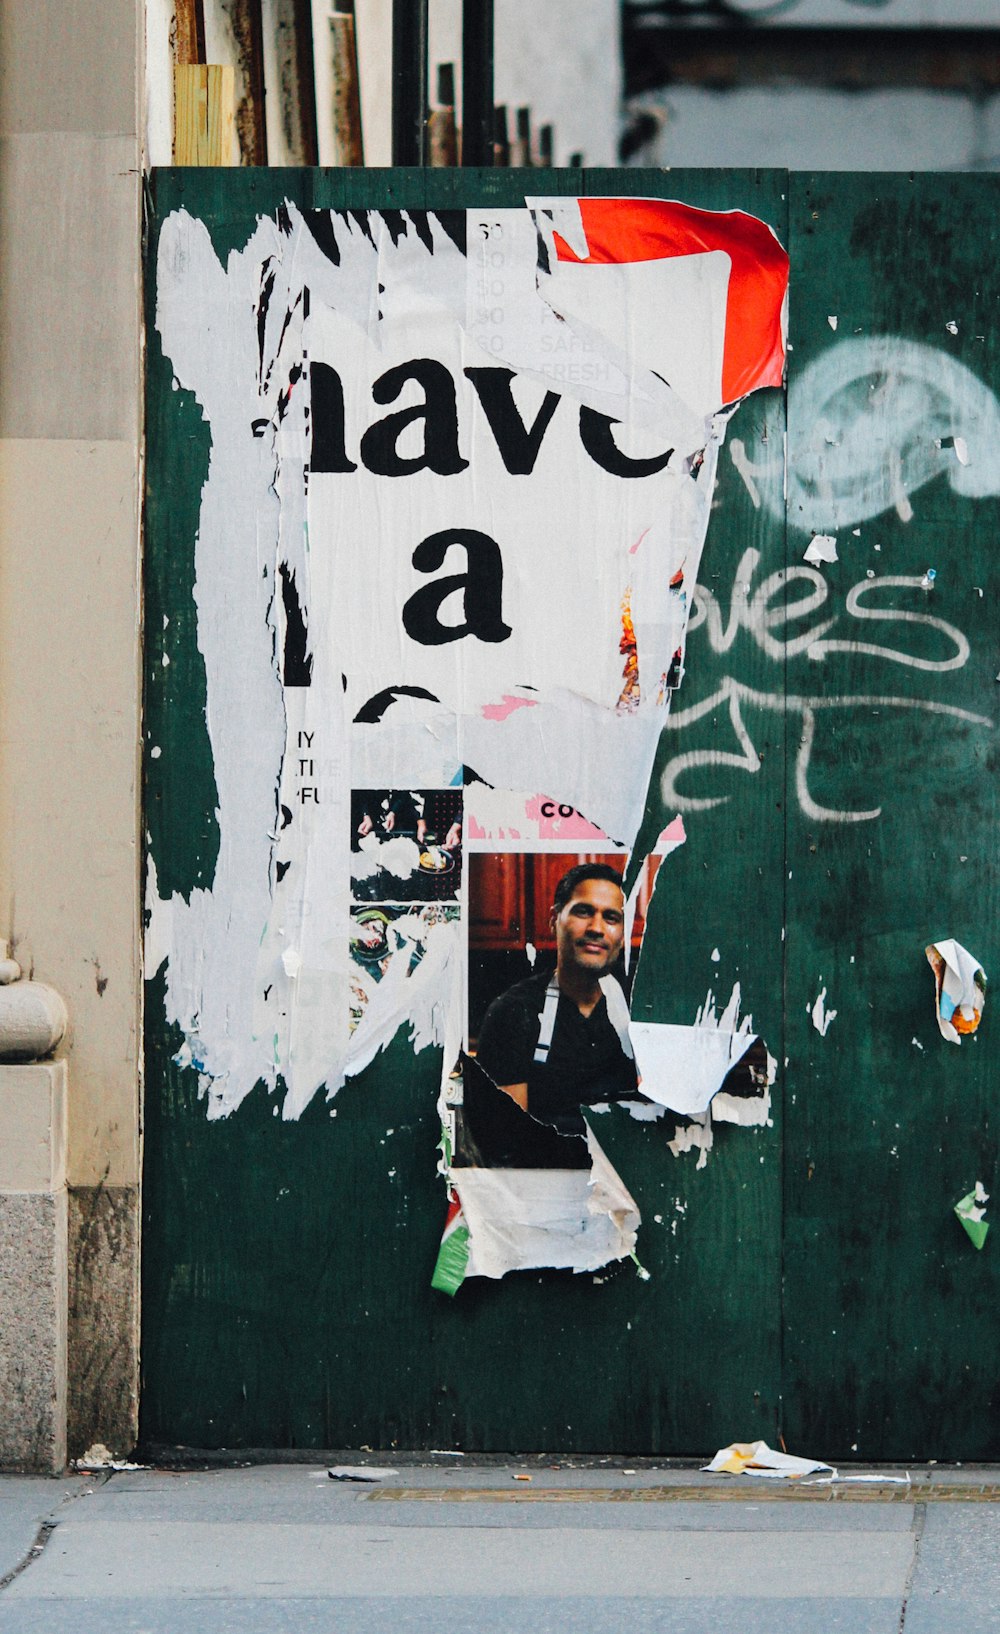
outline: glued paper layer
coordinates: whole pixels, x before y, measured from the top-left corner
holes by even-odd
[[[441,1047],[452,1272],[493,1276],[525,1264],[592,1266],[633,1252],[639,1211],[586,1128],[564,1132],[514,1108],[571,1149],[571,1159],[529,1169],[470,1162],[453,1125],[471,1069],[498,1095],[505,1089],[475,1060],[479,1025],[502,988],[545,975],[551,890],[571,867],[595,857],[622,875],[642,819],[659,732],[682,673],[688,610],[710,512],[718,451],[739,398],[782,379],[787,256],[767,225],[740,212],[710,213],[665,200],[532,198],[519,209],[318,212],[287,202],[221,262],[203,223],[181,209],[164,221],[157,254],[155,322],[178,386],[194,394],[212,436],[196,546],[194,599],[218,802],[219,856],[210,885],[160,898],[153,855],[147,877],[147,971],[165,966],[167,1020],[183,1035],[179,1061],[196,1067],[210,1118],[226,1117],[260,1084],[291,1120],[321,1091],[331,1098],[404,1028],[414,1048]],[[635,960],[657,865],[684,836],[666,830],[622,908],[621,967]],[[626,992],[609,970],[593,1029],[632,1063]],[[643,1035],[652,1098],[664,1106],[666,1032]],[[507,912],[496,893],[524,888],[543,917]],[[524,1236],[500,1228],[517,1195]],[[472,980],[469,951],[496,957]]]

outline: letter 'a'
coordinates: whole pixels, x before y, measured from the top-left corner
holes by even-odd
[[[457,409],[454,382],[447,368],[436,359],[422,358],[391,368],[373,384],[372,393],[375,402],[385,404],[396,400],[406,382],[413,380],[424,393],[424,401],[389,415],[371,425],[361,438],[360,451],[363,462],[372,474],[390,477],[409,475],[425,469],[443,476],[456,474],[469,466],[459,451]],[[423,421],[424,445],[420,452],[411,456],[400,455],[397,446],[398,440],[409,425]]]
[[[417,590],[408,600],[402,609],[402,621],[407,634],[422,645],[439,645],[472,636],[484,642],[497,643],[507,640],[513,631],[502,619],[503,564],[499,545],[489,536],[475,529],[453,528],[432,534],[419,543],[413,553],[413,565],[419,572],[432,573],[442,566],[448,550],[454,545],[464,547],[467,558],[467,573],[449,575]],[[464,623],[454,625],[442,623],[440,616],[442,605],[452,593],[463,592]]]

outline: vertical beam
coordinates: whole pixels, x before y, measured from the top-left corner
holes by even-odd
[[[175,66],[174,164],[186,166],[231,166],[234,162],[234,69],[227,65],[201,65]]]
[[[494,161],[494,0],[463,0],[462,166],[491,166]]]
[[[426,163],[428,52],[428,0],[393,0],[392,51],[392,146],[394,167],[422,166]]]
[[[329,17],[332,70],[332,110],[334,139],[337,151],[336,164],[343,166],[360,166],[364,164],[358,67],[354,15],[346,12],[332,12]]]
[[[533,163],[530,108],[518,107],[515,113],[515,125],[516,135],[511,147],[510,164],[515,167],[531,167]]]
[[[494,111],[493,164],[499,167],[508,167],[511,163],[511,154],[508,121],[508,111],[506,105],[497,105]]]
[[[300,163],[306,166],[318,165],[318,146],[312,14],[309,0],[292,0],[292,7],[295,49],[294,57],[295,77],[293,92],[298,114],[298,134],[302,155]]]
[[[451,62],[438,65],[437,76],[437,107],[430,114],[428,129],[429,164],[435,167],[454,167],[458,162],[458,147],[455,108],[454,66]]]
[[[185,66],[205,62],[205,24],[203,0],[175,0],[174,12],[176,28],[174,52],[176,64]]]
[[[261,0],[264,100],[264,113],[268,163],[272,166],[314,166],[319,162],[317,132],[312,12],[310,0]]]
[[[236,110],[236,126],[242,163],[246,165],[263,166],[267,163],[262,25],[260,0],[221,0],[222,10],[227,14],[235,41],[238,65],[243,82]]]

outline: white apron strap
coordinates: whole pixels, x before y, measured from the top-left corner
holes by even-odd
[[[533,1058],[535,1064],[546,1064],[554,1031],[560,991],[554,977],[546,989],[544,1005],[541,1013],[539,1034]]]
[[[608,975],[600,979],[599,985],[605,998],[609,1019],[618,1037],[624,1055],[630,1060],[635,1059],[629,1033],[630,1016],[624,993],[615,976]],[[540,1030],[533,1058],[535,1064],[546,1064],[553,1036],[559,1000],[559,989],[554,978],[547,987],[540,1019]]]

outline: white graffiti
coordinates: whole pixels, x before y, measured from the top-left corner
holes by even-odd
[[[904,522],[912,518],[911,496],[943,472],[954,492],[973,499],[1000,494],[1000,401],[973,372],[941,349],[887,335],[842,339],[797,375],[793,370],[788,389],[787,496],[781,478],[779,450],[758,465],[748,460],[744,446],[733,447],[733,460],[756,507],[762,495],[767,508],[801,531],[823,533],[853,526],[894,508]]]
[[[805,564],[776,570],[754,585],[761,553],[748,547],[737,564],[726,616],[713,592],[702,583],[695,586],[689,634],[703,627],[713,654],[727,654],[743,629],[767,658],[781,664],[803,655],[820,664],[835,654],[862,654],[915,671],[941,673],[962,669],[970,657],[970,642],[958,627],[924,610],[871,603],[872,598],[889,592],[916,597],[926,605],[928,593],[925,577],[891,574],[859,580],[847,593],[842,611],[825,612],[831,589],[819,569]],[[834,808],[820,804],[809,790],[809,772],[819,711],[855,709],[920,711],[983,726],[993,725],[990,717],[937,701],[893,694],[837,694],[818,696],[751,688],[727,674],[713,694],[685,708],[673,707],[665,731],[677,732],[726,706],[737,750],[699,749],[674,755],[662,773],[661,792],[667,808],[681,813],[708,809],[728,801],[729,795],[699,796],[682,791],[678,782],[693,771],[715,766],[756,774],[762,762],[744,717],[747,708],[800,715],[801,725],[795,763],[795,791],[801,811],[810,820],[837,823],[872,821],[881,815],[881,805],[865,809]],[[918,628],[934,631],[944,644],[940,656],[928,657],[903,645],[855,639],[848,625],[842,635],[831,634],[844,616],[859,623],[895,626],[899,637]]]
[[[740,439],[732,439],[729,454],[753,505],[811,535],[828,537],[893,509],[904,524],[913,519],[912,495],[943,473],[956,493],[971,499],[1000,494],[1000,404],[994,392],[944,350],[890,336],[841,339],[789,382],[787,447],[777,437],[764,438],[752,457]],[[828,611],[829,587],[822,573],[807,563],[775,571],[753,586],[760,553],[748,548],[738,563],[726,616],[709,588],[697,585],[689,631],[703,627],[713,653],[727,654],[743,629],[767,658],[783,663],[803,655],[820,664],[835,655],[862,655],[918,672],[945,673],[963,669],[971,648],[963,631],[926,610],[935,572],[919,576],[867,574],[848,590],[841,610]],[[744,718],[747,708],[799,714],[801,725],[795,763],[795,788],[801,812],[812,820],[841,823],[871,821],[882,813],[879,805],[862,811],[821,806],[809,790],[809,771],[819,711],[853,709],[915,710],[980,726],[992,726],[990,717],[936,701],[890,694],[812,696],[751,688],[726,675],[712,696],[670,714],[666,730],[677,731],[726,706],[737,746],[734,750],[695,750],[673,756],[662,774],[661,788],[667,807],[680,812],[706,809],[726,801],[727,795],[698,797],[680,790],[679,781],[697,769],[716,765],[755,774],[762,763]],[[927,635],[912,645],[906,638],[919,630],[936,632],[928,656]],[[881,627],[882,640],[862,639],[874,624]]]
[[[841,709],[891,709],[914,710],[983,726],[992,726],[990,717],[939,702],[892,695],[861,694],[814,697],[756,690],[727,675],[715,693],[684,710],[673,709],[666,723],[666,731],[678,731],[727,704],[730,721],[740,752],[713,750],[688,751],[670,759],[661,777],[661,794],[666,808],[681,813],[708,809],[727,802],[729,795],[695,797],[682,794],[676,787],[681,776],[694,770],[717,765],[756,774],[763,763],[742,716],[745,705],[764,711],[798,713],[802,722],[795,767],[795,788],[802,814],[811,820],[839,823],[870,821],[881,816],[881,805],[864,811],[824,807],[810,794],[808,776],[818,712]]]
[[[760,561],[760,552],[748,547],[737,564],[726,623],[714,593],[700,582],[695,588],[689,634],[705,625],[712,652],[720,654],[730,651],[741,628],[747,631],[765,656],[779,663],[804,654],[819,662],[833,653],[862,653],[914,669],[941,673],[962,668],[970,655],[969,641],[957,627],[927,612],[905,608],[863,605],[863,600],[885,590],[915,590],[926,600],[924,581],[918,576],[890,575],[862,579],[852,587],[845,598],[845,612],[856,620],[917,626],[939,631],[954,650],[934,660],[897,647],[849,639],[827,639],[841,615],[829,616],[797,634],[784,636],[779,633],[787,626],[809,618],[825,606],[831,590],[821,571],[807,564],[774,570],[753,590],[753,579]],[[805,594],[790,598],[787,591],[796,585],[805,586]]]

